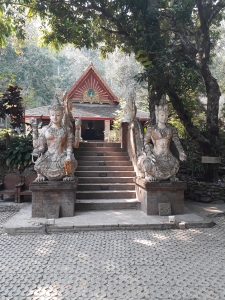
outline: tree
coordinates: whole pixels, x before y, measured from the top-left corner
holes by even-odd
[[[160,98],[162,94],[167,93],[177,113],[189,134],[197,141],[206,154],[216,154],[216,141],[219,135],[218,124],[218,113],[220,90],[217,82],[210,70],[210,61],[213,48],[219,36],[217,29],[223,17],[223,12],[225,5],[225,0],[208,0],[204,1],[182,0],[139,0],[115,1],[99,0],[95,1],[61,0],[57,1],[51,0],[37,1],[33,0],[19,1],[8,1],[15,8],[24,3],[24,10],[30,16],[40,15],[42,21],[43,41],[59,49],[60,45],[70,43],[80,48],[84,46],[91,48],[96,48],[99,42],[103,42],[101,49],[103,56],[118,47],[127,53],[135,53],[137,60],[141,62],[144,68],[144,74],[140,77],[147,80],[149,93],[149,105],[152,116],[152,123],[154,119],[154,106]],[[192,123],[193,112],[189,110],[190,102],[195,101],[200,93],[204,93],[207,98],[206,121],[206,132],[201,132],[199,128]]]
[[[133,79],[134,75],[141,70],[141,66],[136,61],[133,55],[128,56],[117,49],[113,54],[109,54],[107,59],[100,59],[100,49],[92,50],[85,48],[77,49],[70,45],[65,47],[58,54],[45,47],[39,47],[34,43],[33,38],[39,39],[34,35],[32,30],[29,35],[32,33],[32,38],[28,37],[24,42],[19,45],[13,40],[7,40],[8,44],[4,49],[0,49],[0,63],[1,67],[0,76],[0,93],[3,93],[6,86],[11,83],[15,84],[19,84],[24,88],[21,92],[26,108],[37,107],[44,105],[49,104],[54,95],[56,87],[64,91],[69,90],[87,68],[91,60],[100,74],[118,97],[125,97],[128,86],[136,86],[137,88],[139,102],[145,100],[143,88]],[[33,23],[30,23],[29,30],[33,27]]]
[[[13,2],[10,6],[10,1],[6,0],[2,1],[0,0],[0,48],[5,47],[6,43],[6,38],[13,34],[14,34],[16,38],[20,39],[24,39],[25,37],[25,33],[24,26],[25,28],[26,15],[25,17],[24,12],[26,5],[24,1],[20,4],[18,0],[17,2],[16,0],[15,6]]]
[[[0,47],[4,47],[6,44],[6,37],[9,37],[12,31],[12,21],[6,13],[5,15],[5,7],[4,5],[0,3]]]
[[[163,14],[167,16],[162,20],[166,21],[166,31],[171,32],[173,35],[171,40],[177,45],[176,51],[180,49],[184,54],[182,60],[187,66],[188,59],[189,61],[188,67],[192,66],[191,70],[197,72],[197,77],[191,72],[190,75],[192,75],[194,80],[198,79],[204,86],[207,99],[206,120],[206,129],[205,136],[199,136],[198,141],[202,143],[203,148],[207,154],[211,154],[215,153],[215,147],[207,147],[207,144],[211,146],[216,144],[216,140],[219,134],[218,121],[219,99],[221,94],[219,86],[210,69],[210,61],[212,52],[218,37],[218,33],[217,29],[223,16],[223,10],[225,6],[225,1],[204,1],[196,0],[195,2],[188,0],[184,0],[179,3],[178,1],[174,1],[174,5],[170,8],[166,9]],[[189,132],[192,132],[196,130],[190,123],[188,116],[185,112],[182,98],[169,82],[165,88],[180,118],[184,121]]]
[[[3,120],[7,116],[9,116],[11,120],[10,124],[13,128],[20,127],[21,123],[23,123],[24,111],[23,103],[23,99],[20,95],[21,87],[12,85],[10,85],[7,89],[3,94],[0,100],[0,116]]]

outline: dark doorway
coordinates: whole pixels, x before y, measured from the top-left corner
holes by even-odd
[[[95,121],[91,120],[83,120],[82,122],[81,135],[84,141],[85,140],[104,140],[104,120],[99,120]]]

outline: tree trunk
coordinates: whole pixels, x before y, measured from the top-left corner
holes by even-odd
[[[155,110],[155,106],[157,103],[156,93],[153,92],[151,88],[151,80],[149,76],[148,79],[148,101],[149,105],[150,119],[150,125],[154,125],[156,123]]]
[[[167,89],[167,93],[171,100],[172,104],[185,128],[189,134],[191,138],[195,140],[199,145],[204,154],[206,149],[211,148],[211,144],[209,140],[203,136],[203,135],[197,127],[193,125],[192,120],[191,122],[191,117],[185,109],[181,99],[179,97],[172,89],[168,88]]]
[[[157,105],[159,105],[159,102],[163,94],[162,91],[161,87],[151,87],[151,80],[152,79],[148,78],[148,100],[149,104],[150,118],[150,125],[154,125],[156,124],[155,107]]]
[[[217,140],[219,136],[218,115],[219,111],[219,101],[221,94],[219,86],[216,79],[213,77],[208,67],[208,66],[203,64],[200,69],[203,78],[205,83],[206,88],[207,100],[206,124],[206,129],[207,137],[210,141],[211,143],[215,145]],[[209,154],[211,155],[215,155],[215,149],[209,149]]]

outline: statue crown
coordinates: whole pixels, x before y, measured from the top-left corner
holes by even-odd
[[[61,103],[57,94],[55,94],[54,99],[53,97],[52,103],[48,108],[49,112],[51,110],[56,110],[54,111],[58,110],[62,110],[63,112],[64,108]]]
[[[167,96],[163,95],[160,100],[159,103],[158,107],[156,104],[155,106],[155,110],[158,114],[159,111],[162,111],[169,112],[168,101],[167,103],[166,97]]]

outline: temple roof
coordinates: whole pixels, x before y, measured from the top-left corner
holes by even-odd
[[[73,103],[73,107],[72,112],[74,118],[79,118],[78,117],[84,120],[110,119],[113,120],[117,117],[115,114],[116,110],[121,110],[120,105],[99,104],[77,103]],[[44,106],[40,107],[31,109],[27,109],[25,113],[25,117],[39,117],[41,116],[49,118],[49,115],[48,106]],[[141,119],[142,120],[148,120],[149,118],[149,113],[141,110],[137,110],[137,117]]]
[[[92,63],[90,65],[68,92],[68,98],[72,101],[73,105],[72,113],[75,118],[80,118],[84,120],[104,120],[108,119],[113,120],[117,117],[116,112],[117,110],[121,110],[118,98],[114,94],[94,67]],[[26,110],[25,113],[26,118],[33,117],[38,117],[42,116],[49,119],[48,105],[36,108]],[[137,117],[143,120],[148,120],[149,116],[149,113],[139,110],[137,110]]]
[[[77,81],[70,89],[68,92],[69,100],[70,98],[73,102],[86,103],[97,103],[101,104],[103,103],[114,104],[119,102],[118,98],[116,96],[109,87],[92,64],[91,64],[81,76]]]

